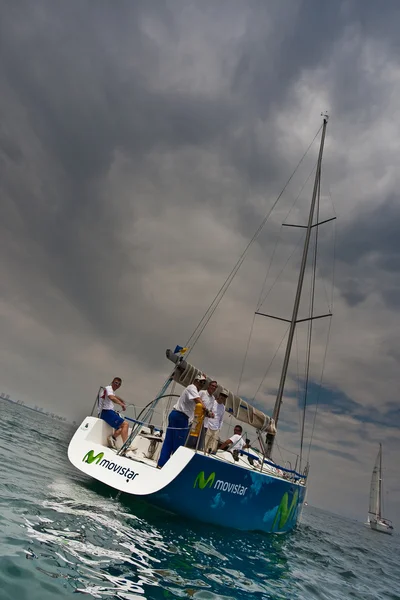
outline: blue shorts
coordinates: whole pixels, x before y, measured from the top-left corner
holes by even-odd
[[[102,419],[109,425],[114,429],[119,429],[119,427],[123,424],[124,420],[116,411],[112,410],[105,410],[103,409],[101,413],[100,418]]]

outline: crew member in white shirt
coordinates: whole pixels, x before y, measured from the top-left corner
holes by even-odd
[[[189,431],[189,422],[193,421],[194,413],[194,408],[197,403],[201,403],[206,408],[199,394],[201,388],[206,380],[205,374],[201,374],[196,377],[193,383],[186,387],[169,415],[167,429],[157,466],[160,468],[167,462],[172,454],[181,446],[185,444]]]
[[[225,404],[228,394],[227,389],[222,389],[218,397],[214,402],[211,409],[214,414],[214,418],[206,418],[204,423],[205,435],[205,451],[209,453],[216,452],[218,443],[218,436],[223,423],[223,419],[225,411]]]
[[[115,394],[115,391],[120,388],[122,381],[120,377],[115,377],[110,385],[105,387],[99,394],[98,403],[98,410],[100,418],[102,419],[116,431],[107,438],[109,447],[116,449],[116,439],[120,434],[124,443],[128,436],[128,422],[123,419],[114,409],[114,403],[120,405],[125,412],[126,408],[126,404],[120,397]]]
[[[241,425],[236,425],[234,428],[234,435],[227,440],[221,444],[220,449],[223,450],[228,450],[232,453],[235,449],[239,451],[246,448],[250,447],[243,438],[243,433],[242,435],[243,430]]]
[[[206,408],[207,414],[213,413],[213,409],[215,400],[214,394],[218,386],[218,381],[214,380],[209,383],[209,384],[206,390],[200,391],[200,396]],[[204,449],[204,445],[206,430],[206,426],[207,418],[208,417],[204,418],[206,413],[203,413],[203,421],[201,424],[200,436],[200,440],[198,446],[199,451]]]

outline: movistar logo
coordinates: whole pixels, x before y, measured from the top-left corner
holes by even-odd
[[[274,530],[276,525],[278,525],[277,529],[280,530],[285,526],[288,521],[292,519],[295,513],[297,507],[298,499],[298,490],[296,490],[292,497],[292,501],[289,507],[288,503],[289,497],[287,491],[283,496],[277,511],[272,527],[272,531]]]
[[[245,495],[247,490],[247,487],[231,482],[218,479],[219,480],[215,481],[215,472],[210,474],[206,480],[205,476],[204,471],[198,473],[193,486],[195,488],[205,489],[207,487],[213,488],[220,491],[232,493],[232,494]]]
[[[97,465],[103,457],[105,453],[102,452],[98,453],[95,457],[94,455],[94,451],[90,450],[84,457],[81,461],[91,464],[95,461]]]
[[[203,489],[207,487],[207,486],[212,487],[215,477],[215,472],[211,473],[207,479],[205,479],[205,477],[204,470],[197,475],[193,487],[196,488],[197,486],[201,489]]]
[[[104,452],[100,452],[95,457],[93,449],[91,450],[83,457],[82,461],[91,464],[94,462],[100,466],[111,471],[120,475],[125,478],[127,483],[137,477],[138,473],[136,473],[128,467],[125,467],[121,464],[116,463],[104,458]]]

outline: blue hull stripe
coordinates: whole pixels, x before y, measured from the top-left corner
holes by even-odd
[[[295,527],[304,501],[306,490],[305,486],[210,458],[197,453],[184,470],[169,484],[162,490],[145,497],[150,503],[180,515],[213,524],[244,530],[257,530],[280,533],[289,531]]]

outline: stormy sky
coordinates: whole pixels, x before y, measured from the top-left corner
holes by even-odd
[[[127,401],[143,407],[157,392],[171,369],[164,356],[165,349],[186,342],[270,208],[321,125],[321,111],[329,111],[321,193],[321,218],[337,217],[335,223],[321,227],[321,258],[318,264],[316,312],[334,310],[321,394],[318,389],[327,336],[327,322],[315,325],[315,349],[312,355],[310,409],[306,430],[309,441],[316,398],[320,399],[311,457],[309,503],[360,519],[366,516],[370,476],[379,442],[384,442],[386,513],[400,525],[399,449],[400,287],[399,118],[400,76],[399,49],[400,5],[395,1],[346,0],[323,3],[318,0],[120,1],[1,1],[0,6],[0,130],[1,358],[0,391],[77,420],[90,410],[97,388],[119,374]],[[304,223],[318,148],[316,140],[190,356],[194,363],[227,385],[252,399],[271,414],[281,365],[282,347],[264,379],[266,371],[286,331],[281,323],[256,317],[245,367],[240,375],[258,298],[277,279],[261,311],[289,317],[302,231],[279,227],[282,222]],[[278,443],[289,450],[298,451],[299,429],[298,383],[305,366],[298,347],[306,334],[300,327],[281,418]]]

